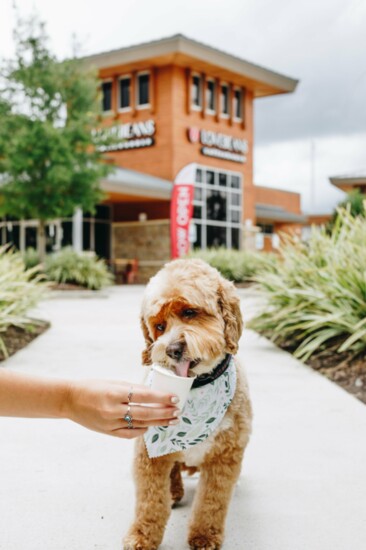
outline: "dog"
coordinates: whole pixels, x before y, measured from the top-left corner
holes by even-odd
[[[251,432],[252,411],[245,372],[234,357],[237,352],[243,325],[239,299],[233,284],[221,276],[217,270],[199,259],[179,259],[166,264],[147,284],[142,303],[141,324],[146,345],[142,355],[144,365],[158,364],[182,376],[196,376],[178,426],[150,428],[143,438],[138,438],[135,449],[134,474],[136,489],[136,508],[135,519],[123,542],[123,550],[156,550],[161,543],[172,506],[181,500],[184,491],[181,476],[181,469],[200,473],[189,525],[188,542],[190,549],[215,550],[222,548],[226,516],[232,493],[239,476],[243,457]],[[186,415],[187,403],[195,413],[203,415],[202,428]],[[205,407],[216,408],[214,416],[207,419],[212,413],[205,415]],[[164,441],[157,453],[154,448],[160,437]],[[199,406],[204,409],[197,413]]]

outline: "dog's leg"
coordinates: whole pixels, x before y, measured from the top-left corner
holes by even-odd
[[[225,445],[223,434],[219,434],[220,441],[205,459],[200,468],[200,479],[194,501],[189,530],[188,541],[191,549],[198,550],[217,550],[221,548],[223,540],[226,516],[233,489],[240,473],[244,447],[231,444]]]
[[[149,459],[146,450],[143,438],[140,438],[136,445],[136,452],[134,468],[134,474],[136,489],[136,507],[135,520],[128,532],[124,540],[123,545],[124,550],[156,550],[159,546],[162,540],[166,524],[170,514],[171,508],[170,485],[170,473],[175,462],[173,454],[153,459]]]
[[[184,495],[184,487],[181,474],[181,465],[179,462],[175,462],[170,474],[170,478],[171,482],[170,487],[171,494],[173,501],[172,507],[174,507],[180,502]]]

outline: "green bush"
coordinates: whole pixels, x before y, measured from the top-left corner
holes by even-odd
[[[282,260],[274,271],[260,274],[257,278],[258,286],[265,298],[267,305],[266,309],[250,322],[250,327],[269,336],[277,344],[289,344],[295,348],[295,355],[305,361],[318,349],[331,348],[338,352],[350,350],[355,353],[366,353],[366,218],[362,217],[354,218],[347,209],[340,209],[331,234],[324,228],[313,228],[309,241],[305,243],[290,237],[286,238],[281,250]]]
[[[252,251],[244,251],[232,250],[224,248],[212,248],[205,250],[198,250],[190,253],[189,257],[201,258],[209,264],[217,269],[226,278],[232,281],[239,282],[251,282],[255,276],[263,271],[274,270],[278,260],[274,254],[261,253]]]
[[[30,329],[34,325],[35,321],[26,317],[26,312],[37,304],[40,299],[45,296],[46,286],[44,283],[37,267],[26,270],[21,254],[3,247],[0,250],[0,333],[5,332],[10,325],[26,329]],[[6,357],[7,353],[3,340],[0,335],[0,347]]]
[[[30,247],[26,249],[26,250],[22,255],[23,261],[25,265],[26,269],[30,269],[34,267],[39,266],[40,262],[40,258],[38,252],[35,248]]]
[[[50,255],[46,259],[44,268],[47,278],[51,281],[59,283],[66,283],[79,285],[92,290],[98,290],[113,283],[113,277],[109,272],[104,261],[98,258],[93,254],[85,252],[79,254],[69,247],[66,247],[60,251]]]

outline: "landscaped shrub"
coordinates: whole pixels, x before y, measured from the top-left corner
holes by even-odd
[[[40,258],[38,252],[35,248],[30,247],[26,249],[26,250],[22,255],[23,261],[25,265],[26,269],[30,269],[40,264]]]
[[[30,329],[37,322],[26,317],[26,313],[30,308],[34,307],[45,294],[46,286],[42,281],[42,277],[39,273],[38,268],[26,269],[20,253],[2,247],[0,250],[0,346],[3,353],[7,355],[4,343],[1,334],[5,332],[10,326],[14,326],[26,329]]]
[[[269,254],[250,251],[244,251],[232,250],[224,248],[212,248],[205,250],[198,250],[191,253],[189,257],[201,258],[219,271],[226,278],[232,281],[239,282],[250,282],[259,272],[275,269],[278,260],[274,254]]]
[[[259,288],[264,296],[267,304],[266,309],[250,322],[250,327],[267,335],[277,344],[294,346],[296,356],[304,360],[323,347],[331,348],[338,352],[349,350],[357,353],[366,352],[366,217],[353,218],[346,209],[340,209],[331,234],[324,228],[313,228],[309,241],[305,243],[292,237],[287,238],[281,248],[282,260],[274,271],[260,274],[257,278]]]
[[[44,267],[47,278],[51,281],[59,283],[66,283],[79,285],[94,290],[98,290],[113,283],[113,277],[109,272],[104,261],[98,258],[93,254],[86,252],[78,253],[68,246],[63,249],[51,255],[47,256]]]

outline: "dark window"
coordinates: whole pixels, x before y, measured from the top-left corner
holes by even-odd
[[[207,199],[206,203],[207,211],[207,219],[209,220],[226,221],[227,217],[226,208],[226,199],[225,194],[218,191],[207,191]]]
[[[257,223],[258,227],[260,228],[262,233],[267,234],[273,234],[274,232],[274,226],[270,224],[265,224]]]
[[[131,80],[128,76],[127,78],[122,78],[120,81],[120,108],[122,109],[130,107],[130,100],[131,84]]]
[[[220,173],[219,176],[219,185],[222,186],[227,186],[227,175],[223,173]]]
[[[207,227],[207,247],[218,247],[227,245],[226,236],[226,227],[213,226],[209,225]]]
[[[138,105],[145,105],[149,104],[149,89],[150,75],[148,74],[142,74],[138,75]]]
[[[206,100],[206,106],[207,110],[215,112],[215,82],[211,80],[207,80]]]
[[[201,169],[197,169],[196,176],[196,181],[198,182],[202,182],[202,171]]]
[[[238,119],[242,119],[242,94],[240,89],[235,89],[234,94],[234,104],[233,108],[234,112],[234,117]]]
[[[197,107],[201,107],[202,105],[201,83],[201,77],[197,75],[194,75],[192,79],[192,105]]]
[[[72,234],[72,221],[63,221],[62,224],[62,247],[69,246],[71,246],[73,241]]]
[[[112,107],[112,82],[102,82],[102,109],[104,112],[111,111]]]
[[[229,90],[227,85],[223,84],[222,86],[221,84],[221,93],[220,97],[221,101],[221,113],[224,114],[229,114]]]
[[[198,249],[202,248],[202,226],[199,224],[195,224],[196,226],[196,240],[193,244],[193,248]]]
[[[193,216],[194,219],[201,219],[202,217],[202,207],[197,205],[194,205]]]
[[[212,171],[207,171],[206,176],[207,180],[206,183],[212,185],[214,185],[214,172]]]
[[[231,231],[231,247],[235,249],[239,249],[239,229],[237,228],[232,228]]]

